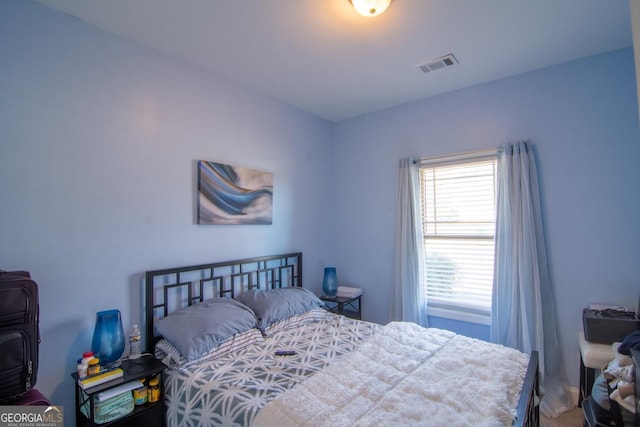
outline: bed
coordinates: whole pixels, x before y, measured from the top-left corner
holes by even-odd
[[[527,355],[515,350],[433,328],[423,328],[409,322],[392,322],[386,325],[351,319],[324,310],[322,301],[302,286],[302,253],[286,254],[151,271],[145,273],[146,348],[169,366],[165,375],[164,392],[168,426],[217,426],[422,425],[502,425],[539,426],[538,395],[538,353]]]

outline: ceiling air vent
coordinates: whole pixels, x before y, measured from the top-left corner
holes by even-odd
[[[431,60],[423,64],[417,66],[421,71],[425,73],[447,67],[452,66],[458,63],[458,62],[453,54],[449,54],[444,56]]]

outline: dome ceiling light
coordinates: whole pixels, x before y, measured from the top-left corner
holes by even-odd
[[[359,14],[363,16],[370,17],[376,16],[382,14],[389,6],[392,0],[349,0],[352,5]]]

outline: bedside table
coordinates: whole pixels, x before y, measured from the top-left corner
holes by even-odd
[[[361,320],[361,295],[354,297],[328,296],[321,295],[318,297],[325,302],[326,308],[328,311],[351,318]]]
[[[596,370],[600,370],[616,357],[611,344],[599,344],[586,341],[583,330],[578,333],[578,340],[580,351],[580,372],[579,397],[578,406],[581,406],[582,400],[591,394],[591,390],[596,376]]]
[[[166,426],[166,411],[164,402],[163,381],[163,372],[167,366],[153,356],[147,355],[138,359],[122,361],[120,367],[124,371],[124,375],[111,381],[85,389],[81,388],[78,384],[78,373],[71,373],[75,387],[75,404],[76,426],[98,426],[95,420],[95,409],[96,399],[98,394],[129,382],[145,379],[147,384],[150,378],[159,376],[160,382],[160,399],[156,402],[136,405],[133,411],[122,417],[107,423],[110,427],[114,426]],[[80,407],[88,403],[88,415],[84,414]]]

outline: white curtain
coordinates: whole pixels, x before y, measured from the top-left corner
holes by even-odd
[[[426,293],[422,290],[420,284],[424,242],[421,223],[419,172],[419,167],[414,159],[406,158],[400,161],[398,192],[398,217],[396,251],[396,274],[392,297],[392,320],[401,320],[413,322],[423,326],[428,326]]]
[[[507,144],[498,152],[498,193],[497,200],[495,269],[492,308],[491,341],[529,353],[533,350],[539,351],[540,359],[541,386],[543,393],[540,409],[545,416],[554,417],[573,407],[561,363],[557,336],[555,307],[547,261],[542,223],[535,157],[531,147],[526,141],[512,144]]]

